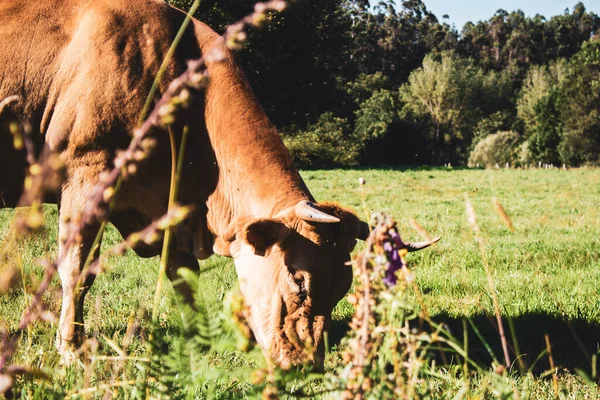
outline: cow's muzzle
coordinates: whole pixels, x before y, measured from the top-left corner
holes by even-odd
[[[270,351],[271,357],[281,368],[286,369],[293,367],[309,366],[314,369],[318,370],[322,370],[324,362],[325,350],[323,334],[326,326],[326,318],[322,316],[308,317],[304,310],[299,309],[292,314],[287,316],[282,330],[279,335],[273,343]]]

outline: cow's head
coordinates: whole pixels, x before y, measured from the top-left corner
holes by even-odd
[[[249,308],[248,320],[257,341],[271,355],[272,359],[282,366],[288,366],[309,359],[318,365],[322,363],[324,356],[324,332],[328,330],[333,309],[337,303],[348,291],[352,282],[352,269],[348,263],[357,239],[366,239],[370,228],[351,212],[334,204],[327,203],[316,206],[306,201],[302,201],[295,206],[285,210],[276,217],[251,221],[238,233],[230,248],[238,275],[241,292]]]
[[[285,210],[274,218],[254,220],[246,224],[230,248],[238,275],[241,292],[249,308],[248,320],[257,341],[268,352],[275,361],[284,366],[312,357],[316,363],[322,362],[324,351],[323,334],[328,328],[333,308],[349,289],[352,281],[352,269],[348,262],[357,238],[361,236],[361,223],[353,213],[333,204],[319,204],[318,209],[307,202],[301,202],[296,206]]]

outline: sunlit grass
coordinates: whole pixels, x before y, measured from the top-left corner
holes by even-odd
[[[600,323],[600,267],[600,209],[597,204],[600,198],[600,169],[557,170],[397,170],[367,169],[363,170],[311,171],[303,173],[308,185],[318,199],[333,199],[364,214],[358,182],[361,175],[367,182],[364,190],[368,211],[386,211],[394,216],[403,230],[402,235],[406,240],[424,240],[410,227],[409,219],[414,218],[433,236],[441,236],[442,240],[434,248],[409,256],[430,312],[466,316],[492,312],[490,298],[485,295],[486,281],[479,253],[465,215],[464,193],[468,193],[475,210],[485,241],[501,302],[507,315],[517,316],[527,312],[541,312],[568,318],[581,318],[591,323]],[[516,228],[512,233],[502,221],[491,202],[495,196],[504,207]]]
[[[600,169],[554,170],[462,170],[440,169],[405,170],[391,169],[306,171],[301,174],[317,199],[335,201],[352,208],[363,217],[372,211],[386,211],[397,219],[404,240],[423,240],[408,222],[412,217],[433,236],[442,236],[442,241],[432,248],[409,256],[427,310],[432,317],[452,322],[467,316],[483,324],[494,313],[480,254],[465,215],[464,193],[467,193],[476,211],[503,316],[516,319],[518,335],[532,336],[518,339],[535,341],[543,350],[543,341],[537,337],[548,332],[558,354],[564,344],[577,351],[573,338],[566,329],[572,321],[579,336],[586,336],[588,327],[600,327],[600,210],[597,204],[600,197]],[[86,300],[88,334],[100,337],[106,353],[111,352],[102,338],[118,340],[125,334],[129,318],[144,310],[151,311],[159,264],[157,258],[143,259],[128,251],[123,257],[110,256],[105,259],[106,271],[98,277]],[[53,345],[55,330],[45,324],[37,323],[21,341],[15,362],[34,366],[52,374],[52,380],[44,386],[59,393],[75,390],[82,383],[73,370],[61,367]],[[44,272],[35,262],[40,257],[56,257],[56,206],[45,206],[48,224],[45,233],[21,239],[11,256],[23,266],[26,286],[33,288]],[[237,281],[231,259],[214,256],[202,263],[201,286],[207,288],[205,297],[209,302],[222,303]],[[11,330],[15,329],[29,296],[21,287],[0,297],[0,322]],[[157,324],[166,335],[181,325],[181,316],[172,290],[168,284],[157,309]],[[260,357],[256,349],[250,356],[237,352],[216,353],[212,362],[234,368],[251,365]],[[565,394],[575,390],[592,397],[598,393],[573,374],[562,374],[560,380]],[[344,299],[333,312],[339,336],[354,309]],[[533,398],[546,398],[550,384],[528,377],[521,380],[520,385],[530,388]],[[0,238],[6,237],[15,210],[0,210]],[[54,292],[45,296],[51,310],[58,313],[60,285],[56,277],[53,283]],[[494,207],[491,198],[497,198],[511,219],[516,231],[510,231]],[[103,241],[104,250],[122,239],[110,225]],[[482,329],[486,334],[486,340],[495,346],[499,339],[492,329]],[[134,340],[131,353],[144,356],[144,347]],[[358,177],[365,177],[367,184],[360,189]],[[457,383],[449,379],[447,388]],[[334,347],[339,337],[333,337]]]

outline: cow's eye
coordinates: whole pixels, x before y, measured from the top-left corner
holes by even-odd
[[[299,277],[301,278],[296,278],[295,281],[297,284],[299,288],[298,293],[297,292],[298,296],[297,305],[299,306],[303,304],[307,297],[307,291],[305,285],[305,281],[303,276]]]
[[[301,287],[304,283],[304,277],[300,272],[296,271],[290,270],[288,276],[287,275],[287,280],[290,285],[294,290],[295,291],[299,291]]]

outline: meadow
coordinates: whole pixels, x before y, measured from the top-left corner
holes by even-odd
[[[506,327],[512,363],[509,373],[513,398],[600,398],[596,383],[600,333],[600,169],[495,169],[491,170],[436,168],[399,169],[382,168],[305,171],[301,173],[316,199],[336,201],[355,210],[364,219],[377,210],[394,216],[404,240],[424,240],[423,231],[443,239],[432,248],[406,256],[419,288],[405,297],[421,313],[444,326],[455,337],[469,337],[468,347],[472,360],[493,372],[494,359],[503,359],[500,341],[495,324],[493,303],[483,262],[487,260]],[[230,374],[212,388],[223,398],[251,396],[251,371],[265,366],[259,350],[245,351],[210,345],[210,358],[195,364],[191,375],[204,377],[204,387],[169,389],[168,384],[156,392],[138,392],[141,367],[149,340],[156,353],[174,357],[186,353],[186,344],[169,339],[183,331],[182,312],[170,287],[160,301],[157,321],[150,332],[144,310],[151,310],[159,265],[157,258],[141,259],[129,251],[123,256],[103,256],[105,268],[87,296],[86,319],[88,336],[97,339],[92,366],[87,361],[68,367],[62,366],[53,344],[56,329],[47,323],[36,322],[22,338],[12,363],[30,366],[38,376],[26,375],[17,382],[15,394],[26,398],[101,397],[107,392],[120,397],[141,398],[149,396],[186,398],[205,397],[211,380]],[[35,261],[41,257],[56,257],[57,207],[47,205],[45,231],[21,238],[8,257],[13,264],[22,266],[19,283],[0,294],[0,326],[14,332],[33,289],[43,277],[43,269]],[[215,256],[201,263],[198,291],[206,310],[219,310],[237,284],[232,260]],[[458,378],[462,362],[450,358],[440,372],[434,398],[501,398],[493,389],[483,389],[485,377],[477,372]],[[344,344],[340,338],[347,334],[354,307],[344,298],[335,309],[325,370],[332,372]],[[483,242],[483,255],[475,239],[466,212],[466,197],[472,203]],[[14,215],[25,211],[4,209],[0,211],[0,241],[8,235]],[[51,311],[58,314],[60,286],[57,276],[45,298]],[[122,240],[110,225],[102,244],[105,250]],[[467,391],[461,392],[458,382],[474,381]],[[358,182],[359,176],[367,181],[362,187]],[[115,374],[115,360],[122,364]],[[508,217],[498,210],[500,203]]]

